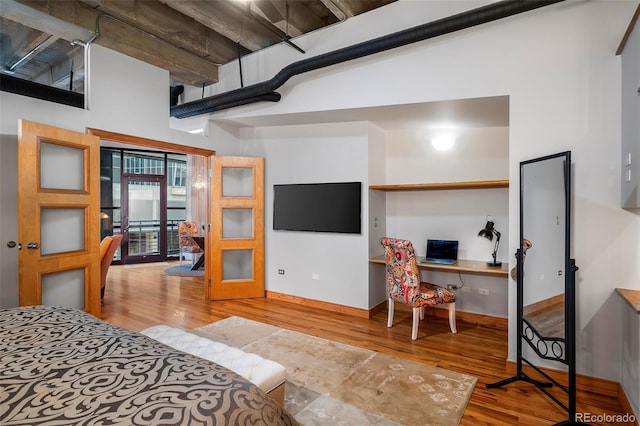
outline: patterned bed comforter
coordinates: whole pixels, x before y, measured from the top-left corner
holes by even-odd
[[[54,424],[59,425],[81,424],[86,425],[297,425],[296,421],[283,409],[253,384],[222,366],[173,349],[147,337],[104,322],[84,312],[69,308],[36,306],[0,310],[0,425]]]

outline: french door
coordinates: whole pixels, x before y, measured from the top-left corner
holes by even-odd
[[[33,305],[58,305],[83,309],[97,317],[101,314],[100,295],[99,218],[99,139],[94,136],[20,119],[18,145],[18,245],[19,302],[20,306]]]
[[[212,166],[211,181],[211,226],[210,237],[206,243],[207,260],[205,264],[208,287],[208,297],[213,300],[264,297],[265,292],[264,285],[264,159],[256,157],[222,157],[212,156],[211,161]]]

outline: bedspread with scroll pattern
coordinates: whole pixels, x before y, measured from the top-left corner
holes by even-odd
[[[297,425],[296,421],[279,405],[253,384],[222,366],[173,349],[145,336],[107,323],[77,309],[35,306],[0,310],[0,424],[5,425],[213,425]]]

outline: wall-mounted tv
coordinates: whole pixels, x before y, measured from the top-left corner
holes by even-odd
[[[280,230],[361,234],[361,182],[341,182],[335,183],[283,184],[274,186],[274,197],[273,230]]]

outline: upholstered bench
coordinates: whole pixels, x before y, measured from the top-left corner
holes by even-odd
[[[159,325],[144,329],[141,333],[158,341],[179,350],[217,363],[235,372],[255,384],[284,407],[285,369],[281,364],[263,358],[255,354],[247,353],[237,348],[228,346],[222,343],[213,341],[182,330],[164,325]]]

